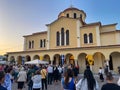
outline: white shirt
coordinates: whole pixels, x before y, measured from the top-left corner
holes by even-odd
[[[84,79],[80,79],[76,85],[76,90],[88,90],[87,79],[82,80]],[[94,87],[94,90],[98,90],[99,88],[97,81],[96,82],[96,87]]]
[[[48,73],[53,73],[53,67],[49,66],[48,67],[47,69]]]
[[[37,88],[41,88],[42,87],[41,82],[41,75],[34,75],[32,78],[33,83],[33,87],[34,89]]]
[[[18,82],[25,82],[27,78],[27,74],[26,71],[20,71],[18,75]]]

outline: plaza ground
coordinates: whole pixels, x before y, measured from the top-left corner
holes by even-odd
[[[53,83],[52,85],[48,85],[48,90],[63,90],[61,84],[60,80],[58,83]],[[99,90],[101,90],[102,85],[106,83],[106,79],[104,82],[102,82],[99,80],[99,76],[98,75],[94,75],[94,76],[97,80],[99,84],[100,88]],[[114,77],[114,83],[117,83],[117,81],[120,75],[113,75]],[[17,90],[17,83],[14,82],[12,88],[12,90]],[[28,90],[28,88],[27,83],[23,89],[24,90]],[[79,78],[79,79],[83,77],[83,75],[81,73],[78,78]],[[104,77],[105,79],[105,76]]]

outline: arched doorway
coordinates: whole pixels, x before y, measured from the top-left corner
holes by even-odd
[[[49,62],[49,64],[51,64],[50,57],[47,53],[45,56],[44,54],[43,60]]]
[[[94,73],[98,73],[99,67],[100,67],[104,68],[105,62],[105,56],[100,52],[96,52],[96,54],[95,52],[93,56],[94,62],[92,70]]]
[[[22,56],[18,56],[17,59],[17,64],[22,64]]]
[[[109,57],[110,57],[109,60],[110,58],[109,63],[109,68],[110,70],[114,70],[115,73],[118,73],[118,68],[120,65],[120,52],[112,52]]]
[[[16,57],[12,56],[10,58],[10,63],[13,64],[15,63],[15,58]]]
[[[65,64],[70,64],[74,66],[75,64],[74,56],[73,55],[69,53],[68,55],[67,53],[65,60]]]
[[[53,58],[53,65],[61,65],[61,61],[60,56],[59,54],[55,54]]]
[[[80,71],[78,72],[83,73],[86,68],[87,63],[86,58],[87,54],[85,53],[81,53],[80,55],[79,53],[78,60],[78,64],[80,68]]]
[[[37,59],[41,60],[40,59],[39,55],[35,55],[33,58],[33,60]]]
[[[26,61],[31,61],[31,58],[28,54],[26,57]]]

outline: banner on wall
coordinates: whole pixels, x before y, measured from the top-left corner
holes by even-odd
[[[43,56],[40,56],[40,60],[43,60]]]
[[[93,65],[94,63],[93,55],[87,55],[86,58],[89,64],[89,65]]]
[[[65,56],[63,55],[61,55],[61,60],[62,66],[64,63]]]
[[[25,62],[25,58],[26,57],[22,56],[22,64],[26,63]]]

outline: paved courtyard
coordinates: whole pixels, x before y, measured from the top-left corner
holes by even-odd
[[[61,86],[60,80],[59,82],[55,84],[54,82],[52,85],[48,85],[48,90],[63,90]],[[97,80],[99,84],[100,88],[99,90],[100,90],[102,85],[105,83],[106,83],[106,81],[102,82],[100,81],[98,75],[94,75]],[[17,83],[13,83],[12,90],[17,90]],[[116,83],[118,79],[119,75],[114,75],[114,82]],[[26,84],[25,87],[23,90],[28,90],[28,88]],[[79,79],[82,78],[83,75],[79,75]]]

